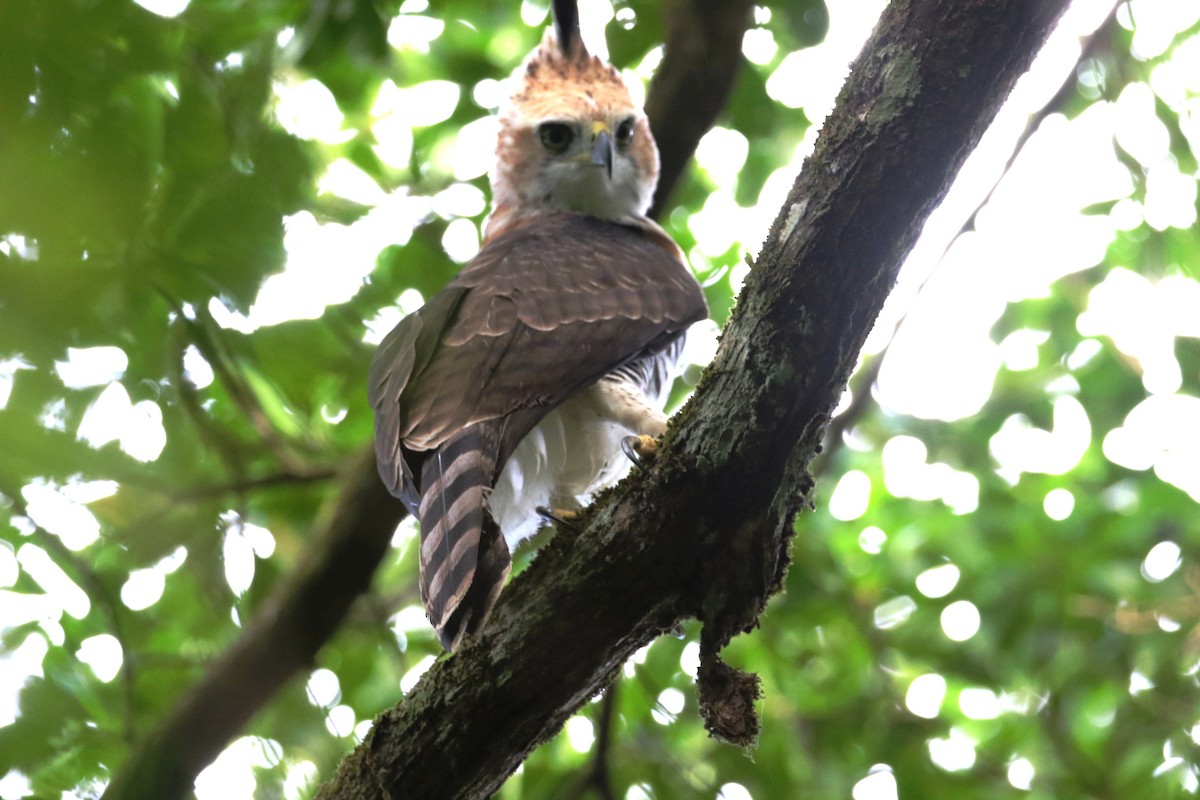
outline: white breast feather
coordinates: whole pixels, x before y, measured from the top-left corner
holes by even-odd
[[[666,418],[651,402],[661,405],[663,398],[648,399],[638,388],[625,381],[605,378],[552,411],[520,442],[502,470],[489,499],[490,512],[503,532],[510,549],[536,532],[544,521],[535,509],[540,506],[560,510],[577,510],[587,504],[595,493],[616,483],[627,473],[631,465],[620,448],[621,439],[630,435],[646,434],[659,437],[666,429]]]

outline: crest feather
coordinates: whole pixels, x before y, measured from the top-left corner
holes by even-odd
[[[555,32],[560,51],[564,58],[571,59],[577,49],[581,53],[587,53],[581,40],[577,0],[555,0],[552,4],[552,11]]]

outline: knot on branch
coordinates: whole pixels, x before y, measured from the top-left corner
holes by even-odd
[[[767,513],[735,524],[727,536],[718,536],[713,550],[707,557],[700,616],[704,625],[701,637],[701,661],[697,677],[700,709],[707,732],[717,740],[745,747],[756,746],[761,726],[755,704],[762,696],[761,682],[757,675],[733,668],[721,660],[718,653],[735,635],[755,628],[770,595],[779,590],[777,563],[781,547],[778,538],[785,540],[781,551],[786,552],[786,535]]]
[[[755,704],[762,696],[761,680],[757,675],[733,668],[721,660],[715,650],[702,644],[700,665],[698,673],[699,707],[707,732],[716,740],[744,747],[755,747],[762,725]]]

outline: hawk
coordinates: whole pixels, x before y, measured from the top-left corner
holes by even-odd
[[[598,490],[614,483],[628,467],[621,445],[628,437],[659,437],[665,430],[664,403],[688,326],[708,316],[705,300],[677,245],[646,215],[658,177],[658,155],[648,122],[614,67],[589,54],[581,40],[575,2],[554,2],[554,25],[512,78],[512,93],[501,110],[496,164],[491,174],[493,205],[479,254],[443,289],[400,323],[379,345],[370,370],[369,399],[376,413],[375,440],[379,473],[390,492],[404,501],[421,525],[420,589],[427,614],[443,646],[450,651],[484,622],[510,570],[510,548],[545,524],[545,508],[576,510]]]

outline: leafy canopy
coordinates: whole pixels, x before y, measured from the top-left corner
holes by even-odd
[[[539,38],[546,8],[467,1],[309,4],[298,0],[208,0],[143,6],[116,0],[8,0],[0,8],[0,671],[0,796],[93,796],[297,562],[322,503],[339,490],[333,471],[371,437],[364,378],[372,344],[472,255],[484,213],[490,122],[502,79]],[[1101,27],[996,191],[911,303],[922,276],[920,249],[862,364],[821,467],[818,512],[801,518],[786,593],[771,604],[760,631],[735,641],[729,658],[765,677],[765,733],[752,759],[706,738],[695,711],[696,630],[657,641],[627,665],[610,716],[597,701],[529,759],[500,797],[562,797],[584,792],[592,760],[604,750],[617,797],[1012,797],[1165,797],[1197,791],[1200,442],[1200,239],[1195,228],[1200,50],[1195,15],[1163,0],[1124,5]],[[723,321],[758,244],[825,112],[855,29],[866,26],[878,4],[769,3],[756,9],[737,90],[664,219],[704,282],[717,323]],[[395,555],[309,675],[289,685],[197,783],[198,796],[301,797],[440,652],[415,597],[414,527],[397,531]],[[619,2],[604,27],[612,60],[644,79],[654,71],[664,30],[658,3]]]

